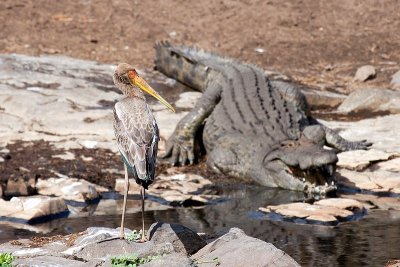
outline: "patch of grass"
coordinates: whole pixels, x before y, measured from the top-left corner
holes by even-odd
[[[0,253],[0,267],[9,267],[13,266],[11,264],[14,259],[14,255],[13,257],[11,253]]]
[[[160,255],[156,256],[151,256],[140,258],[137,254],[133,254],[131,255],[125,255],[113,257],[111,259],[111,263],[112,267],[136,267],[154,260],[159,258],[161,257]]]
[[[141,239],[142,231],[143,230],[138,231],[136,230],[132,230],[132,232],[129,232],[131,233],[125,235],[125,239],[128,241],[132,241],[137,242]]]

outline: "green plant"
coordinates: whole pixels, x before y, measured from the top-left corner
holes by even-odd
[[[125,235],[125,239],[128,241],[132,241],[136,242],[140,240],[141,239],[142,231],[143,230],[137,231],[138,230],[134,230],[132,231],[128,234]]]
[[[151,256],[140,258],[137,254],[133,254],[131,255],[125,255],[113,257],[111,259],[111,263],[112,267],[136,267],[154,260],[159,258],[161,257],[160,255],[156,256]]]
[[[9,267],[13,266],[11,264],[14,259],[14,258],[11,253],[0,253],[0,267]]]

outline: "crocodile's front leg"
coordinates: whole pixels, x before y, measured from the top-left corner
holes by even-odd
[[[174,165],[179,164],[184,165],[188,162],[192,165],[195,159],[194,150],[194,138],[199,127],[211,113],[219,101],[222,88],[219,84],[214,82],[209,85],[199,100],[189,114],[186,115],[178,124],[170,138],[167,141],[165,154],[162,158],[170,158],[170,162]]]
[[[349,141],[341,137],[341,136],[331,129],[325,126],[323,126],[323,127],[325,131],[325,136],[327,145],[328,145],[339,150],[339,151],[360,150],[366,150],[370,148],[372,144],[371,142],[367,142],[367,140],[357,141]]]

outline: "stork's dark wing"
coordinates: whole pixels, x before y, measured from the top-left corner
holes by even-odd
[[[118,144],[119,149],[126,165],[134,175],[136,182],[142,185],[146,188],[154,180],[159,134],[156,122],[149,108],[143,100],[127,98],[117,103],[114,109],[114,129]]]

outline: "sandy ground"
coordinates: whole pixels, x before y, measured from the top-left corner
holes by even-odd
[[[177,44],[193,44],[212,51],[254,63],[266,68],[284,72],[307,84],[318,86],[323,89],[331,89],[346,92],[358,86],[349,82],[358,66],[366,64],[379,65],[381,74],[373,83],[386,85],[390,75],[396,71],[390,65],[400,61],[400,19],[399,15],[400,4],[399,0],[343,0],[331,1],[297,0],[241,1],[223,0],[217,1],[207,0],[203,1],[187,0],[174,1],[90,0],[59,1],[43,0],[2,0],[0,4],[0,53],[20,53],[33,55],[46,54],[62,54],[74,57],[110,63],[125,61],[142,68],[152,67],[154,54],[153,45],[156,41],[167,40]]]

